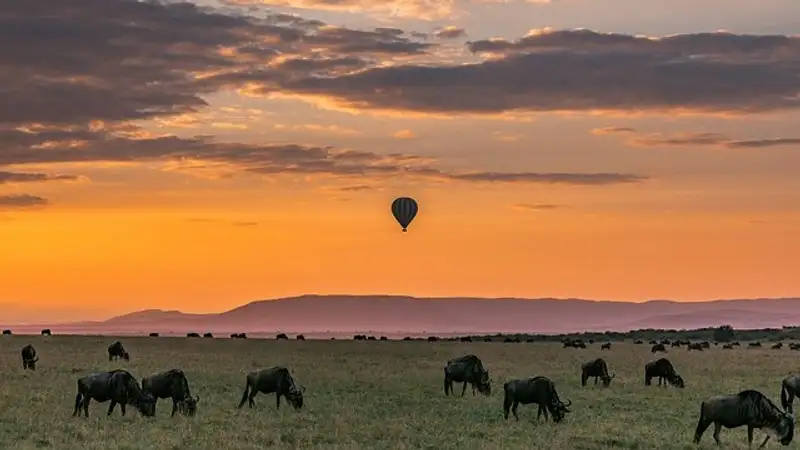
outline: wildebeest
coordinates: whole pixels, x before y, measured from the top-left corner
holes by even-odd
[[[156,333],[154,332],[149,334],[149,337],[159,337],[159,333]]]
[[[800,350],[800,343],[790,343],[789,345],[789,349],[792,350]]]
[[[460,342],[472,342],[472,340],[470,336],[464,336],[459,338]]]
[[[388,341],[388,338],[385,336],[380,336],[379,340],[382,341]]]
[[[438,342],[440,340],[439,337],[435,336],[429,336],[427,339],[428,342]]]
[[[703,351],[703,347],[702,344],[698,343],[691,343],[687,346],[687,350],[690,351],[692,350]]]
[[[3,335],[12,335],[12,331],[9,329],[4,329],[2,332]]]
[[[772,345],[771,348],[772,349],[781,349],[783,347],[783,343],[782,342],[778,342],[778,343]]]
[[[296,336],[296,340],[303,340],[304,342],[305,338],[304,335],[301,334]]]
[[[462,392],[463,397],[468,383],[472,386],[473,396],[476,390],[482,394],[488,396],[491,394],[491,382],[488,371],[484,368],[481,359],[471,353],[460,357],[449,360],[446,364],[444,370],[444,388],[446,396],[453,391],[453,382],[459,382],[463,383]]]
[[[296,410],[302,409],[303,403],[303,393],[306,388],[302,386],[298,387],[287,368],[280,366],[276,366],[271,368],[249,373],[246,378],[246,386],[240,402],[238,408],[242,407],[247,400],[250,408],[254,407],[254,397],[260,392],[267,394],[276,393],[276,406],[279,410],[281,396],[285,397]]]
[[[711,344],[707,341],[704,341],[700,343],[701,348],[708,349],[710,349]]]
[[[608,342],[601,345],[601,350],[610,350],[611,348],[611,344],[612,343]]]
[[[353,340],[367,340],[366,337],[366,335],[358,334],[356,335],[354,335]]]
[[[543,413],[546,421],[548,418],[548,410],[553,417],[554,422],[560,422],[564,417],[566,413],[571,411],[567,408],[573,403],[569,400],[565,405],[559,398],[553,382],[546,377],[542,376],[537,376],[532,378],[512,380],[504,383],[504,401],[503,405],[504,413],[504,418],[508,420],[509,410],[512,412],[516,420],[519,420],[517,413],[518,404],[538,404],[537,422]]]
[[[276,340],[288,340],[288,336],[284,333],[279,333],[281,334],[276,335]]]
[[[209,332],[207,332],[203,334],[203,338],[213,338],[213,334]]]
[[[671,343],[671,347],[676,348],[682,347],[681,346],[681,342],[676,340]]]
[[[598,378],[603,380],[603,387],[609,387],[611,380],[616,376],[613,373],[609,376],[607,365],[604,359],[600,358],[582,364],[581,385],[585,387],[588,378],[593,377],[595,385],[598,383]]]
[[[367,337],[367,340],[370,341],[375,341],[377,340],[375,336],[370,335],[370,336]]]
[[[719,435],[722,427],[729,428],[737,428],[746,425],[748,430],[748,445],[752,447],[753,429],[765,429],[775,434],[780,443],[785,446],[792,442],[794,429],[794,417],[790,414],[782,411],[770,400],[760,392],[753,390],[745,390],[735,395],[713,397],[702,402],[700,416],[694,437],[693,442],[699,444],[701,437],[708,427],[714,422],[715,427],[713,437],[717,444],[721,445]],[[759,448],[764,447],[770,438],[768,433],[765,439]]]
[[[732,349],[734,348],[732,344],[725,344],[721,347],[724,349]]]
[[[124,370],[113,370],[113,371],[93,373],[78,379],[77,384],[78,389],[72,416],[80,415],[79,409],[83,409],[85,417],[88,417],[88,407],[92,399],[101,403],[111,400],[107,415],[111,415],[116,405],[120,405],[122,416],[126,415],[126,405],[133,405],[142,415],[150,417],[155,415],[155,409],[156,399],[150,394],[143,391],[138,382],[130,373]]]
[[[792,405],[795,397],[800,393],[800,375],[789,375],[782,380],[781,395],[780,394],[782,407],[788,412],[792,414],[793,410]]]
[[[673,366],[669,360],[665,358],[661,358],[645,365],[645,385],[650,386],[652,377],[658,377],[659,381],[658,386],[662,386],[662,381],[664,381],[664,387],[666,387],[668,382],[674,386],[680,388],[685,388],[685,383],[681,376],[677,374]]]
[[[110,345],[109,345],[108,349],[109,361],[111,361],[120,357],[129,362],[130,358],[128,352],[124,348],[120,341],[117,341]]]
[[[643,344],[643,341],[641,340],[636,340],[632,343],[639,345],[639,344]]]
[[[186,336],[188,338],[199,338],[200,336],[200,334],[196,332],[189,332],[191,333],[187,333]]]
[[[23,365],[23,370],[30,369],[35,371],[36,367],[36,363],[39,359],[36,355],[36,351],[32,345],[28,344],[22,348],[21,353]]]
[[[44,336],[52,336],[52,333],[50,329],[48,328],[49,329],[45,329],[41,330],[41,335]]]
[[[666,353],[667,352],[666,347],[662,344],[656,344],[652,346],[651,351],[653,353],[662,352]]]
[[[753,348],[758,348],[762,347],[761,343],[758,341],[754,342],[752,342],[748,344],[748,347]]]
[[[231,334],[230,337],[232,339],[247,339],[246,333],[233,333],[235,334]]]
[[[170,398],[173,404],[171,416],[174,416],[176,412],[189,416],[193,416],[196,412],[197,405],[200,396],[192,397],[187,380],[184,373],[181,369],[171,369],[142,379],[142,387],[143,391],[152,395],[156,400]]]

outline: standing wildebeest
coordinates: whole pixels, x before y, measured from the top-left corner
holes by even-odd
[[[52,336],[52,333],[50,329],[48,328],[49,329],[44,329],[41,331],[41,335],[44,336]]]
[[[675,348],[679,348],[681,346],[681,342],[676,340],[671,343],[671,347]]]
[[[601,345],[601,350],[610,350],[611,348],[611,344],[612,343],[608,342]]]
[[[231,334],[230,337],[232,339],[247,339],[246,333],[233,333],[235,334]]]
[[[282,333],[281,333],[277,335],[276,336],[276,340],[288,340],[288,336],[286,334]]]
[[[36,355],[36,351],[32,345],[29,344],[22,348],[21,353],[23,365],[23,370],[30,368],[30,369],[35,371],[36,363],[39,359]]]
[[[616,376],[613,373],[609,376],[607,365],[604,359],[598,358],[582,365],[581,384],[584,387],[589,377],[594,377],[595,386],[597,383],[599,378],[603,380],[603,387],[609,387],[611,380]]]
[[[662,381],[665,380],[663,385],[666,387],[668,382],[674,386],[680,388],[685,388],[684,380],[677,373],[669,360],[665,358],[661,358],[645,365],[645,385],[650,386],[652,377],[658,377],[659,381],[658,386],[662,386]]]
[[[167,371],[155,374],[142,379],[142,387],[143,391],[152,395],[156,400],[169,398],[173,401],[172,417],[177,411],[190,417],[195,414],[199,396],[192,397],[189,389],[188,382],[183,371],[179,369],[172,369]]]
[[[204,333],[203,338],[213,338],[213,334],[209,332],[205,332],[207,333]]]
[[[117,341],[110,345],[109,345],[108,349],[109,361],[120,357],[129,362],[130,358],[128,352],[124,348],[120,341]]]
[[[249,373],[246,378],[246,386],[240,402],[238,408],[242,407],[247,400],[250,408],[254,407],[254,397],[260,392],[267,394],[272,393],[276,393],[276,406],[279,410],[281,396],[284,396],[297,411],[303,407],[303,393],[306,389],[301,385],[299,389],[293,378],[286,367],[276,366],[271,368]]]
[[[382,336],[378,339],[381,341],[388,341],[388,338],[386,336]]]
[[[472,342],[472,340],[470,336],[459,337],[460,342]]]
[[[656,344],[652,346],[651,351],[653,353],[662,352],[666,353],[667,351],[664,345],[662,344]]]
[[[702,402],[700,416],[693,442],[699,444],[701,437],[708,427],[714,422],[715,427],[713,437],[717,444],[721,445],[719,434],[722,427],[730,429],[746,425],[748,430],[748,444],[752,449],[753,429],[766,429],[775,434],[780,443],[785,446],[792,442],[794,429],[794,418],[791,414],[781,411],[776,405],[760,392],[753,390],[745,390],[735,395],[713,397]],[[765,439],[759,448],[764,447],[770,438],[768,433]]]
[[[454,381],[463,383],[462,392],[461,396],[464,396],[467,384],[468,382],[472,387],[473,395],[475,395],[476,388],[482,394],[488,396],[491,394],[491,382],[488,371],[483,367],[482,362],[478,357],[472,354],[469,354],[461,357],[449,360],[444,369],[444,386],[445,394],[454,393],[453,386]]]
[[[800,375],[790,375],[782,380],[781,399],[782,406],[787,412],[792,413],[793,411],[792,404],[794,399],[800,392]]]
[[[88,407],[92,399],[101,403],[111,400],[107,415],[111,415],[116,405],[120,404],[122,416],[126,414],[126,405],[133,405],[143,416],[154,416],[156,400],[152,395],[143,391],[138,382],[129,372],[122,370],[112,370],[114,371],[94,373],[77,380],[78,389],[75,401],[73,416],[80,415],[79,410],[82,408],[86,417],[88,417]]]
[[[504,418],[508,420],[509,410],[513,413],[514,417],[518,420],[517,410],[519,403],[524,405],[533,403],[538,404],[537,422],[543,413],[546,421],[548,418],[548,410],[553,417],[554,422],[560,422],[564,417],[566,412],[571,412],[568,408],[572,403],[569,399],[565,405],[559,398],[553,382],[544,376],[538,376],[527,379],[510,380],[504,384]]]
[[[781,349],[783,347],[783,343],[781,342],[779,342],[771,346],[771,349]]]
[[[296,336],[296,340],[303,340],[304,342],[305,338],[304,335],[301,334]]]
[[[2,332],[3,335],[12,335],[12,331],[9,329],[4,329]]]
[[[429,336],[427,339],[428,342],[437,342],[441,339],[439,337],[435,336]]]
[[[159,337],[159,333],[154,332],[149,334],[149,337]]]
[[[196,332],[189,332],[191,333],[187,333],[186,336],[188,338],[199,338],[200,336],[200,334]]]
[[[692,350],[703,351],[703,347],[701,343],[691,343],[687,346],[687,350],[690,351]]]

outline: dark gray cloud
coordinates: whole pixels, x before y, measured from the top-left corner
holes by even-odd
[[[38,206],[44,206],[49,204],[48,200],[44,198],[32,195],[24,194],[20,195],[6,195],[0,196],[0,209],[7,209],[26,208]]]
[[[769,138],[767,139],[729,141],[724,144],[730,148],[761,148],[779,146],[796,146],[800,147],[800,138]]]
[[[629,127],[604,127],[602,128],[596,128],[590,131],[593,134],[602,135],[606,134],[629,133],[633,133],[637,130]]]
[[[453,26],[449,26],[441,29],[434,32],[434,36],[441,39],[456,39],[466,37],[466,31],[462,28],[457,27]]]
[[[74,181],[78,179],[78,177],[73,175],[61,174],[38,173],[20,172],[12,172],[0,171],[0,184],[11,183],[39,182],[50,181],[64,181],[62,180]]]
[[[784,146],[796,146],[800,147],[800,138],[772,138],[741,140],[735,140],[723,134],[704,132],[685,132],[667,135],[661,134],[643,134],[630,139],[630,143],[634,145],[646,147],[669,146],[718,146],[732,149],[741,148],[762,148]]]
[[[512,206],[516,209],[537,211],[546,210],[550,210],[561,209],[566,208],[566,205],[556,204],[539,204],[523,203],[519,203]]]

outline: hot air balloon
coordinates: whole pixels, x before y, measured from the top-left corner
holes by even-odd
[[[418,207],[417,203],[413,198],[407,197],[399,197],[394,200],[391,206],[392,213],[396,220],[402,227],[402,232],[407,232],[407,228],[415,217],[418,211]]]

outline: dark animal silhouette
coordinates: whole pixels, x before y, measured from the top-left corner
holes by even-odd
[[[286,334],[282,333],[281,333],[277,335],[276,336],[276,340],[288,340],[288,336]]]
[[[703,351],[703,346],[699,343],[692,343],[687,346],[687,350],[690,351],[692,350]]]
[[[195,332],[191,332],[186,334],[186,337],[191,338],[199,338],[200,336],[200,334]]]
[[[754,429],[765,429],[774,433],[781,444],[785,446],[792,442],[794,429],[794,418],[791,414],[781,411],[774,403],[761,393],[754,390],[745,390],[735,395],[712,397],[702,402],[700,416],[694,437],[693,442],[699,444],[703,434],[713,422],[715,426],[713,437],[717,444],[722,445],[719,436],[722,426],[729,429],[747,426],[748,434],[748,446],[752,447]],[[770,438],[769,433],[759,448],[764,447]]]
[[[296,340],[302,340],[302,341],[306,340],[304,336],[304,335],[301,334],[296,336]]]
[[[203,334],[203,338],[213,338],[213,334],[209,332],[207,332]]]
[[[367,340],[371,341],[375,341],[377,340],[375,336],[368,336]]]
[[[800,350],[800,343],[790,343],[789,345],[789,349],[792,350]]]
[[[230,335],[230,338],[235,339],[247,339],[246,333],[235,333]]]
[[[758,341],[754,342],[752,342],[748,344],[748,347],[751,348],[758,348],[762,347],[761,343]]]
[[[440,340],[439,337],[435,336],[429,336],[427,340],[429,341],[427,342],[438,342]]]
[[[359,335],[354,335],[353,340],[366,340],[366,335],[365,335],[357,334]]]
[[[29,369],[35,371],[36,367],[36,363],[39,359],[36,355],[35,349],[32,345],[28,344],[22,348],[21,353],[22,360],[23,364],[23,370]]]
[[[612,343],[608,342],[601,345],[601,350],[610,350],[611,348],[611,344]]]
[[[793,406],[792,406],[794,399],[800,392],[800,375],[789,375],[782,380],[781,395],[780,393],[782,407],[789,413],[793,413]]]
[[[553,382],[546,377],[542,376],[532,377],[534,378],[511,380],[504,384],[504,401],[503,405],[504,417],[507,421],[510,409],[516,420],[519,420],[517,413],[518,405],[538,404],[537,422],[543,413],[546,421],[548,418],[548,411],[553,418],[554,422],[560,422],[565,417],[565,413],[572,412],[567,408],[573,403],[569,400],[565,405],[559,398]]]
[[[92,399],[98,402],[112,401],[106,414],[110,416],[118,403],[123,417],[126,413],[126,405],[133,405],[143,416],[155,416],[156,399],[150,394],[143,391],[138,382],[129,372],[122,370],[114,370],[112,371],[94,373],[78,379],[74,410],[72,416],[79,416],[82,407],[85,417],[88,417],[88,407]]]
[[[50,329],[44,329],[41,331],[41,335],[44,336],[52,336],[52,333]]]
[[[151,333],[150,332],[149,337],[159,337],[159,333]]]
[[[733,345],[729,344],[725,344],[721,347],[724,349],[732,349],[734,348]]]
[[[674,341],[671,343],[671,347],[676,348],[682,347],[680,341]]]
[[[2,331],[2,335],[12,335],[12,331],[9,329],[5,329]]]
[[[152,395],[156,400],[170,398],[173,404],[171,416],[174,416],[176,412],[189,416],[195,415],[200,396],[192,397],[187,380],[184,373],[181,369],[171,369],[142,379],[142,387],[143,391]]]
[[[781,349],[783,347],[783,343],[782,342],[778,342],[778,343],[772,345],[771,348],[772,349]]]
[[[119,340],[108,346],[108,351],[109,361],[116,359],[121,358],[127,361],[130,361],[130,356],[123,346]]]
[[[460,342],[472,342],[472,338],[468,336],[464,336],[459,338]]]
[[[705,349],[709,349],[711,345],[710,344],[708,341],[704,341],[700,343],[701,348]]]
[[[666,347],[662,344],[656,344],[652,346],[651,351],[653,353],[661,352],[665,353],[667,352]]]
[[[389,339],[385,336],[382,336],[378,339],[381,341],[386,341]]]
[[[477,390],[482,394],[488,396],[491,394],[491,382],[488,371],[484,368],[481,359],[471,353],[460,357],[448,360],[444,368],[444,388],[446,396],[453,392],[453,383],[458,382],[463,383],[461,396],[464,396],[468,382],[472,386],[473,396]]]
[[[677,374],[671,362],[667,358],[662,358],[645,365],[645,386],[651,386],[651,378],[658,377],[659,381],[658,386],[662,386],[662,381],[664,381],[663,386],[667,387],[667,382],[678,388],[685,388],[685,383],[681,376]]]
[[[298,386],[286,367],[276,366],[271,368],[249,373],[246,378],[246,386],[240,402],[238,408],[242,407],[246,400],[251,408],[255,405],[254,401],[254,397],[260,392],[267,394],[276,393],[276,406],[279,410],[280,404],[280,397],[285,397],[290,404],[297,410],[301,409],[303,405],[303,394],[306,388],[302,386]]]
[[[638,344],[643,344],[643,341],[641,340],[636,340],[635,339],[634,344],[640,345]]]
[[[597,358],[582,365],[581,382],[581,386],[585,386],[589,377],[594,377],[594,383],[596,386],[598,379],[602,379],[604,388],[610,385],[612,379],[615,378],[615,374],[609,375],[607,364],[603,358]]]

